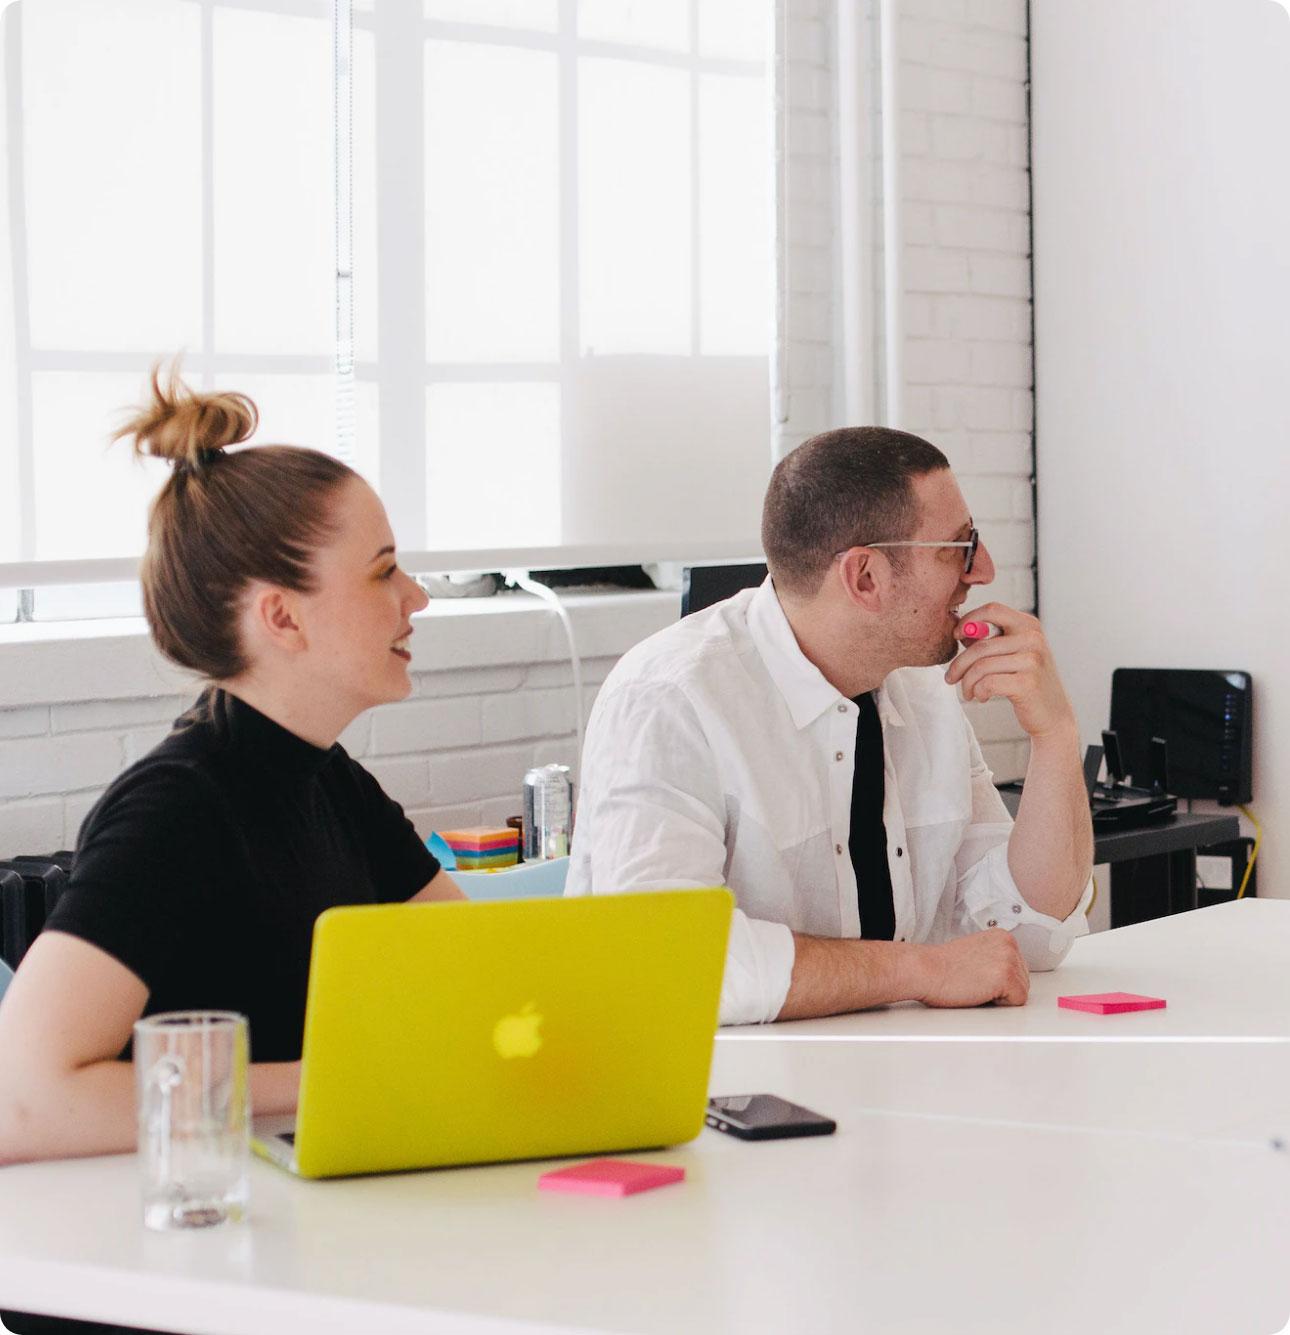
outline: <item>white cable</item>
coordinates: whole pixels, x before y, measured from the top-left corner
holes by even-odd
[[[511,570],[504,573],[505,578],[520,588],[547,602],[553,609],[561,621],[566,638],[573,680],[574,696],[574,717],[576,744],[574,763],[571,767],[573,781],[576,787],[579,776],[581,756],[583,745],[583,693],[581,663],[568,610],[557,594],[549,587],[534,580],[525,571]]]

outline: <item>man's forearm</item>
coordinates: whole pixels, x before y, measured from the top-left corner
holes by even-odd
[[[1077,729],[1073,726],[1055,735],[1032,739],[1031,754],[1015,824],[1008,846],[1008,866],[1016,885],[1032,909],[1063,920],[1074,910],[1092,869],[1093,841],[1090,811],[1080,760]]]
[[[919,997],[919,953],[926,948],[902,942],[818,938],[794,933],[795,957],[789,991],[777,1019],[783,1020],[809,1018],[849,1012]]]
[[[915,1000],[934,1006],[975,1006],[993,1002],[1015,1005],[1025,1004],[1029,986],[1028,970],[1011,934],[997,928],[938,944],[818,938],[794,934],[795,956],[790,991],[777,1019],[800,1019],[861,1010],[898,1001]]]

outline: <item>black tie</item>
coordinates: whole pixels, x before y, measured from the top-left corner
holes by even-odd
[[[893,940],[895,932],[894,905],[883,813],[885,789],[883,743],[881,726],[873,693],[868,693],[855,698],[858,712],[849,842],[850,854],[857,880],[861,934],[864,939]]]

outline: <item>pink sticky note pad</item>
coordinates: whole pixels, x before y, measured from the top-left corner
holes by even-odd
[[[682,1181],[685,1176],[684,1168],[657,1164],[608,1159],[600,1159],[545,1173],[538,1180],[539,1189],[543,1190],[616,1197],[621,1197]]]
[[[1165,999],[1121,992],[1058,997],[1058,1007],[1101,1014],[1110,1014],[1166,1008]]]

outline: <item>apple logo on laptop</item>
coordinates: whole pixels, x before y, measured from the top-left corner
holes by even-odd
[[[531,1057],[543,1046],[543,1040],[538,1030],[544,1017],[535,1010],[535,1004],[530,1001],[517,1013],[504,1016],[496,1024],[493,1031],[493,1045],[501,1058]]]

